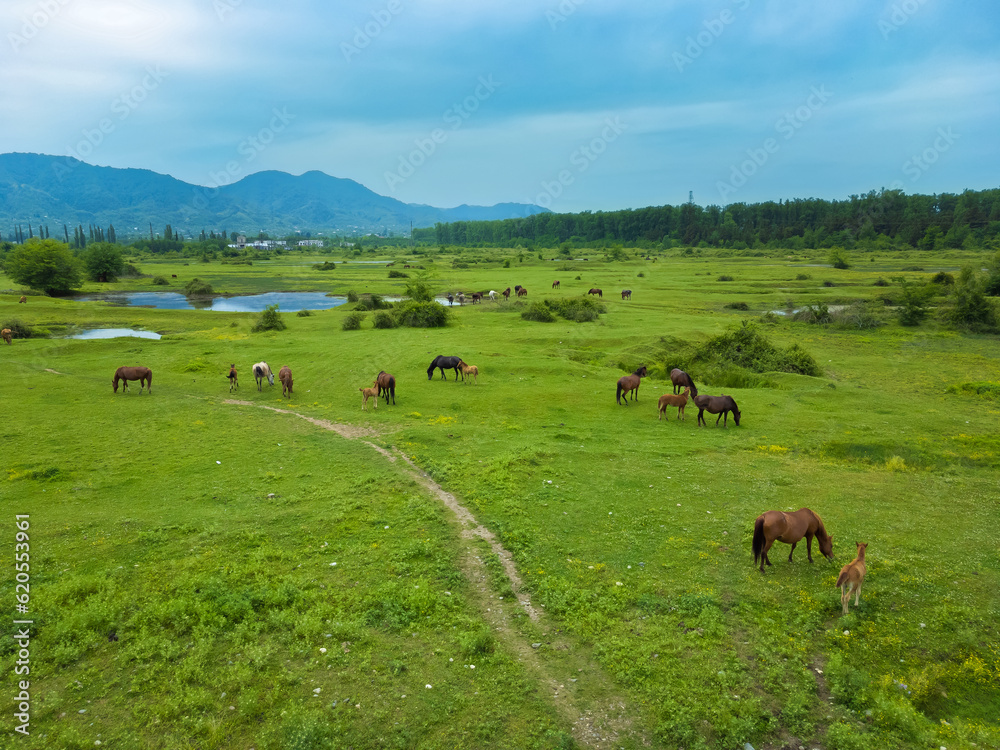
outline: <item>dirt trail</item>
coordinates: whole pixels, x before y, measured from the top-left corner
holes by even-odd
[[[313,418],[290,410],[228,398],[223,403],[264,409],[297,417],[349,440],[359,440],[388,459],[452,511],[459,526],[466,550],[457,561],[466,579],[470,582],[475,602],[500,639],[538,681],[540,695],[547,695],[562,718],[571,727],[574,740],[582,746],[602,749],[614,747],[627,738],[647,746],[651,744],[634,722],[638,712],[617,694],[616,686],[590,656],[568,639],[562,637],[540,608],[536,608],[525,591],[512,556],[491,531],[478,522],[472,513],[452,494],[443,489],[397,448],[389,451],[363,438],[379,434],[375,430]],[[476,545],[476,539],[482,540],[499,560],[517,600],[515,604],[504,601],[492,587],[486,565]],[[526,628],[541,633],[531,637],[523,631],[518,622],[526,614],[530,621]],[[543,661],[539,654],[543,652],[552,657]],[[586,685],[585,691],[579,687],[580,681]],[[595,694],[603,697],[595,701]]]

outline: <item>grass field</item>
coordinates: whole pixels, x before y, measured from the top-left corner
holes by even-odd
[[[8,711],[3,746],[33,748],[409,748],[743,748],[1000,748],[1000,499],[999,352],[997,337],[957,333],[936,320],[904,329],[887,308],[877,329],[811,324],[772,314],[823,303],[834,308],[886,294],[874,281],[903,275],[915,281],[984,260],[982,254],[859,256],[851,270],[832,270],[820,256],[726,257],[667,253],[608,264],[602,258],[550,261],[518,250],[400,257],[438,293],[526,286],[527,300],[453,308],[447,328],[374,330],[369,312],[359,331],[341,330],[353,304],[303,317],[283,312],[284,332],[250,333],[255,314],[157,310],[30,296],[0,275],[0,315],[54,335],[0,344],[3,405],[0,545],[9,619],[31,618],[30,677],[14,677],[20,647],[10,638],[0,645],[5,702],[14,704],[20,679],[30,679],[30,736],[17,735]],[[801,346],[820,364],[821,377],[766,372],[736,388],[689,369],[702,392],[734,395],[742,412],[741,425],[698,427],[692,403],[683,422],[657,419],[656,398],[670,391],[668,369],[707,341],[748,321],[777,346]],[[139,260],[146,277],[100,288],[175,292],[196,275],[224,293],[306,290],[402,295],[408,279],[389,279],[383,265],[292,254],[250,266]],[[753,521],[761,512],[805,507],[818,511],[834,539],[834,563],[776,542],[766,574],[755,569],[750,548]],[[535,301],[580,297],[591,287],[603,288],[605,311],[596,322],[529,322],[519,314]],[[854,555],[854,541],[868,542],[868,573],[859,608],[842,617],[837,573]],[[16,514],[30,515],[30,601],[26,615],[14,612]],[[260,359],[294,370],[294,396],[282,400],[280,385],[257,392],[249,366]],[[458,355],[480,368],[478,385],[425,374],[435,355]],[[383,369],[396,375],[396,404],[362,412],[360,392]],[[57,335],[91,327],[135,327],[164,333],[163,339],[70,340]],[[115,368],[136,363],[154,370],[152,394],[111,392]],[[643,363],[650,369],[634,404],[615,404],[615,381]],[[240,370],[240,392],[231,396],[226,376],[231,362]],[[317,272],[311,264],[333,259],[337,269]]]

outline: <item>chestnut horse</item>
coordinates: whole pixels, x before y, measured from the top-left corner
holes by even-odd
[[[527,295],[527,291],[525,287],[520,287],[517,291],[517,297],[525,296]]]
[[[474,383],[477,384],[478,380],[478,367],[474,365],[469,365],[463,361],[460,361],[459,366],[463,376],[463,381],[465,381],[465,376],[468,375],[474,377]]]
[[[12,344],[12,331],[8,328],[4,328],[0,333],[0,337],[8,344]]]
[[[228,376],[230,383],[230,392],[232,392],[234,388],[238,388],[238,378],[236,369],[235,364],[231,364],[231,367]]]
[[[712,414],[718,414],[716,425],[721,418],[724,423],[724,427],[728,427],[728,413],[732,412],[736,426],[739,426],[741,414],[733,397],[724,395],[719,396],[699,395],[694,397],[694,403],[699,409],[698,424],[708,426],[702,414],[706,411]]]
[[[852,589],[855,594],[855,608],[859,606],[860,591],[866,574],[865,554],[868,543],[856,543],[857,549],[857,557],[842,568],[835,585],[841,588],[841,598],[844,615],[848,614],[848,607]]]
[[[510,293],[511,291],[510,287],[508,287],[501,293],[505,300],[505,301],[509,300]]]
[[[637,400],[637,393],[642,377],[647,377],[647,370],[646,366],[641,366],[635,372],[630,375],[621,377],[617,382],[617,387],[616,398],[619,405],[622,404],[621,397],[624,392],[626,397],[624,405],[628,405],[628,392],[633,391],[633,400]]]
[[[555,280],[552,284],[552,288],[556,288],[560,286],[560,282],[559,280]]]
[[[693,398],[698,396],[698,390],[689,374],[682,370],[675,368],[670,371],[670,377],[673,387],[673,393],[678,394],[681,388],[688,387],[691,389],[691,394]]]
[[[390,397],[394,406],[395,404],[394,393],[396,380],[394,376],[384,371],[380,371],[375,381],[378,388],[377,395],[382,396],[388,405]]]
[[[665,394],[661,396],[658,403],[659,419],[662,419],[668,406],[674,406],[678,407],[678,419],[684,418],[684,412],[690,392],[690,388],[685,388],[684,392],[680,395]]]
[[[764,564],[771,565],[767,555],[775,540],[790,544],[792,548],[789,554],[789,562],[792,562],[792,553],[797,543],[805,536],[807,541],[807,554],[809,562],[813,562],[811,555],[811,543],[814,535],[818,541],[820,552],[829,559],[833,560],[832,535],[828,534],[819,515],[807,508],[802,508],[794,512],[768,511],[758,517],[755,521],[752,543],[752,549],[754,553],[754,565],[760,558],[760,570],[764,573]]]
[[[603,293],[601,289],[597,288],[592,288],[588,291],[588,295],[596,295],[602,298],[603,297]]]
[[[132,367],[119,367],[115,373],[112,381],[114,392],[117,393],[119,381],[123,381],[123,393],[129,390],[128,381],[134,381],[138,380],[140,383],[140,395],[145,384],[148,393],[151,393],[151,387],[152,373],[149,368],[141,366],[136,366]]]
[[[287,390],[288,397],[290,398],[292,394],[293,381],[291,369],[286,365],[280,369],[278,376],[279,381],[282,383],[282,395],[284,396]]]
[[[26,303],[27,301],[27,300],[26,296],[21,296],[19,300],[19,303]]]

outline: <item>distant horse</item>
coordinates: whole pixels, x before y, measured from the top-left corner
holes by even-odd
[[[472,296],[472,304],[476,304],[482,301],[482,297],[483,297],[482,293],[473,293]]]
[[[511,291],[510,287],[508,287],[502,292],[503,298],[504,296],[505,301],[509,300],[510,293]]]
[[[520,295],[520,291],[523,287],[520,285],[515,285],[514,290],[515,294],[518,296]]]
[[[117,393],[119,381],[123,381],[123,393],[129,390],[128,381],[140,381],[140,395],[144,386],[147,388],[147,392],[151,394],[151,387],[152,373],[149,368],[141,366],[136,366],[132,367],[119,367],[115,373],[112,381],[114,392]]]
[[[256,383],[258,386],[258,391],[262,391],[262,384],[264,379],[266,378],[272,387],[274,383],[274,377],[269,366],[266,362],[260,362],[253,365],[252,368]]]
[[[287,393],[288,397],[290,398],[292,394],[292,390],[293,382],[292,373],[289,367],[286,365],[280,369],[278,376],[279,381],[283,384],[282,393],[283,397]]]
[[[383,397],[388,405],[390,397],[394,406],[395,404],[394,393],[396,381],[394,376],[384,371],[380,371],[375,381],[378,388],[378,395]]]
[[[465,301],[465,296],[463,292],[459,292],[457,296],[460,306],[463,306]]]
[[[632,293],[630,289],[628,289],[622,291],[622,299],[624,300],[629,299],[630,301]]]
[[[554,282],[553,280],[552,288],[556,288],[560,286],[560,282],[559,280],[555,280]]]
[[[8,344],[12,344],[12,331],[8,328],[4,328],[0,333],[0,337]]]
[[[690,392],[690,388],[685,388],[684,392],[679,395],[666,394],[660,397],[658,404],[659,418],[661,420],[668,406],[674,406],[678,407],[678,419],[684,418],[684,412]]]
[[[621,397],[624,392],[626,397],[624,405],[628,405],[628,392],[635,391],[632,395],[633,400],[637,400],[637,393],[642,377],[647,377],[647,370],[646,366],[642,366],[630,375],[621,377],[617,382],[617,387],[616,398],[619,405],[622,404]]]
[[[698,397],[698,390],[689,374],[682,370],[675,368],[671,370],[670,377],[673,387],[673,394],[679,393],[680,389],[686,387],[690,388],[692,397]]]
[[[520,287],[517,291],[517,297],[527,296],[527,291],[525,287]]]
[[[432,379],[433,372],[435,368],[440,369],[442,379],[446,379],[445,373],[445,369],[454,369],[455,373],[455,380],[458,381],[459,366],[462,361],[460,357],[454,356],[444,356],[440,355],[435,358],[427,369],[428,379]]]
[[[601,289],[597,288],[591,288],[588,292],[589,295],[596,295],[600,297],[604,297]]]
[[[841,588],[841,598],[844,615],[848,614],[849,601],[853,589],[855,595],[855,607],[859,607],[860,592],[866,573],[865,555],[868,543],[856,543],[857,549],[857,557],[842,568],[835,585]]]
[[[489,293],[489,298],[490,298],[492,302],[493,300],[495,303],[497,294],[495,290],[490,290]]]
[[[450,292],[446,297],[449,303],[449,306],[453,306],[454,301],[454,297]]]
[[[25,296],[21,296],[19,300],[19,303],[26,303],[27,301],[27,297]]]
[[[473,365],[467,365],[464,361],[460,361],[459,366],[463,376],[463,381],[465,380],[465,376],[468,375],[474,377],[475,384],[477,384],[478,376],[478,367]]]
[[[362,410],[367,410],[367,403],[370,398],[374,400],[374,407],[377,411],[378,397],[378,391],[377,387],[370,387],[368,388],[359,388],[359,390],[362,394],[363,400]],[[377,385],[377,381],[373,382],[373,386]]]
[[[238,388],[238,378],[236,369],[235,364],[231,364],[231,367],[228,376],[230,383],[230,392],[232,392],[234,388]]]
[[[833,560],[832,535],[828,534],[819,515],[807,508],[802,508],[794,512],[768,511],[757,517],[755,521],[752,542],[755,566],[760,558],[760,569],[763,573],[765,563],[770,566],[768,553],[775,540],[792,545],[789,555],[789,562],[792,562],[792,554],[797,543],[805,536],[807,541],[807,554],[809,562],[813,562],[811,555],[811,543],[814,535],[818,541],[820,552],[829,559]]]
[[[707,411],[712,414],[718,414],[716,425],[720,419],[723,419],[725,428],[727,427],[728,413],[732,412],[736,426],[739,426],[741,414],[735,401],[731,396],[723,395],[718,396],[700,395],[694,397],[694,403],[699,408],[698,423],[700,425],[704,423],[707,426],[703,416],[704,412]]]

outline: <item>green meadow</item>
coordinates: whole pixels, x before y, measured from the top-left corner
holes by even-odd
[[[452,307],[446,327],[375,329],[368,311],[358,331],[342,329],[354,303],[304,316],[282,311],[286,330],[252,333],[257,314],[119,307],[102,302],[29,296],[0,275],[0,324],[16,320],[37,335],[0,345],[4,617],[31,620],[30,676],[14,676],[20,646],[8,637],[0,645],[5,747],[52,748],[533,748],[934,748],[1000,748],[1000,432],[1000,349],[997,336],[959,332],[941,321],[936,297],[922,325],[903,328],[896,316],[900,277],[921,285],[936,273],[986,265],[986,253],[856,253],[848,270],[833,269],[819,250],[753,257],[705,251],[627,252],[625,261],[608,262],[598,250],[578,259],[542,260],[535,251],[436,249],[352,256],[287,254],[249,265],[136,258],[144,277],[85,287],[85,291],[180,291],[195,276],[226,295],[288,290],[399,296],[417,279],[439,294],[527,287],[527,298]],[[833,536],[835,561],[776,542],[764,574],[753,565],[753,520],[766,510],[816,510]],[[781,349],[796,345],[816,361],[818,374],[742,370],[701,356],[720,336],[749,332]],[[685,366],[703,393],[733,395],[743,413],[740,424],[698,426],[696,406],[656,417],[673,366]],[[536,322],[521,317],[534,303],[581,299],[592,286],[604,289],[597,320]],[[855,542],[869,542],[861,604],[843,615],[836,575],[855,556]],[[25,614],[15,611],[16,514],[29,516],[30,597]],[[121,365],[145,365],[153,370],[152,393],[112,393],[111,375]],[[361,393],[381,369],[396,375],[396,403],[361,410]],[[260,360],[294,371],[294,395],[282,399],[280,382],[257,391],[250,366]],[[477,384],[425,372],[435,355],[458,355],[480,369]],[[124,326],[162,333],[162,339],[69,340],[74,330]],[[17,734],[12,716],[19,679],[30,680],[30,735]],[[634,403],[616,404],[615,381],[644,364],[649,369]],[[834,313],[832,323],[793,314],[807,307]],[[226,375],[235,362],[239,391],[231,395]]]

